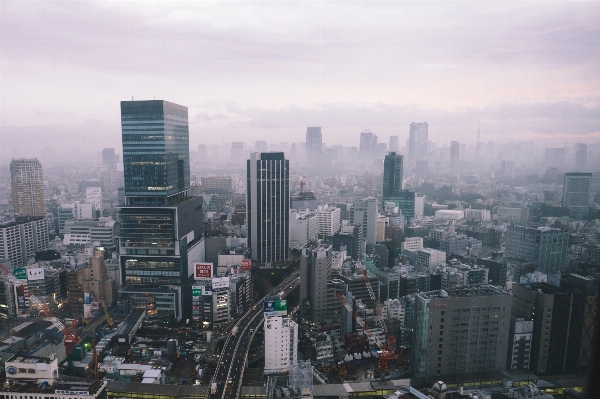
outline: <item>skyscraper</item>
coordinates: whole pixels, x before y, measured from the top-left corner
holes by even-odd
[[[453,169],[457,168],[459,163],[460,157],[460,143],[456,141],[452,141],[451,143],[450,152],[450,162],[451,166]]]
[[[121,121],[122,127],[125,192],[127,199],[127,205],[139,205],[160,206],[178,202],[190,187],[189,144],[189,135],[187,107],[160,100],[151,100],[147,101],[121,101]]]
[[[302,255],[300,261],[300,294],[301,312],[305,318],[309,319],[313,322],[318,322],[325,323],[327,318],[327,284],[332,276],[332,245],[309,246],[302,248]]]
[[[410,128],[409,140],[408,147],[408,155],[411,163],[421,160],[427,160],[428,130],[428,125],[426,121],[421,123],[411,123]]]
[[[577,171],[581,171],[585,170],[587,161],[587,154],[588,148],[587,144],[583,143],[576,143],[575,146],[575,166]]]
[[[592,173],[566,173],[564,178],[562,202],[562,206],[568,208],[570,216],[577,219],[587,219],[589,215],[590,195],[590,186],[592,177]]]
[[[377,209],[378,202],[376,198],[369,197],[361,201],[356,201],[349,209],[349,220],[350,224],[361,225],[362,227],[362,237],[365,242],[369,244],[376,244]],[[362,248],[363,252],[365,248]]]
[[[246,197],[247,205],[248,240],[252,253],[252,259],[262,263],[286,261],[288,257],[289,245],[289,214],[290,206],[289,183],[289,160],[285,159],[283,152],[269,152],[267,153],[252,153],[247,163],[247,193]]]
[[[384,162],[383,183],[383,200],[393,200],[398,197],[401,190],[402,190],[403,170],[403,155],[392,152],[385,156]]]
[[[144,307],[148,309],[148,313],[180,320],[185,317],[191,317],[191,287],[193,280],[193,261],[203,261],[203,222],[202,197],[190,196],[190,187],[188,113],[187,107],[160,100],[121,102],[122,133],[126,205],[120,209],[120,254],[122,285],[121,294],[128,298],[131,307]]]
[[[317,160],[321,156],[322,152],[322,138],[321,127],[307,127],[306,140],[306,153],[307,159],[312,160]]]
[[[376,135],[369,131],[365,131],[360,133],[360,145],[359,150],[362,157],[366,158],[370,158],[374,156],[377,147],[377,143],[378,139]]]
[[[394,152],[400,151],[399,150],[399,140],[398,136],[390,136],[389,143],[389,151]]]
[[[103,163],[108,169],[109,170],[116,170],[117,160],[117,156],[116,156],[114,148],[104,148],[102,152]]]
[[[20,159],[13,159],[10,165],[13,211],[16,216],[46,216],[45,204],[44,199],[42,166],[37,158],[31,159],[22,158]]]

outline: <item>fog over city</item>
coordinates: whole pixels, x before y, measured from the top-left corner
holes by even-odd
[[[85,151],[92,146],[118,147],[120,143],[119,100],[167,99],[190,107],[190,145],[229,143],[233,141],[302,142],[305,126],[322,126],[326,144],[358,145],[358,133],[368,128],[385,141],[393,134],[407,139],[409,122],[429,121],[430,139],[436,142],[475,142],[479,121],[483,141],[502,142],[523,139],[561,143],[572,140],[591,142],[599,135],[598,74],[600,33],[597,22],[600,11],[598,2],[484,2],[462,1],[432,2],[347,2],[325,1],[279,2],[143,2],[1,1],[1,56],[0,157],[41,156],[44,148],[74,148]]]

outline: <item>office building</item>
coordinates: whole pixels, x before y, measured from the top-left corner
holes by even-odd
[[[389,151],[394,152],[398,152],[399,150],[399,137],[397,136],[390,136],[389,143]]]
[[[86,187],[86,203],[92,205],[93,213],[94,213],[93,218],[97,217],[102,216],[102,191],[100,187]]]
[[[455,169],[458,168],[460,159],[460,143],[456,141],[452,141],[451,143],[450,150],[450,164],[451,168]]]
[[[563,373],[567,371],[568,347],[571,338],[569,326],[572,319],[572,308],[573,294],[563,292],[557,287],[544,283],[536,283],[531,285],[513,284],[512,288],[513,300],[513,307],[512,311],[513,317],[533,320],[533,327],[531,343],[530,370],[537,374]]]
[[[29,259],[35,256],[35,253],[41,251],[48,249],[49,238],[48,233],[48,220],[44,217],[20,217],[15,220],[0,224],[0,259],[8,259],[13,267],[20,267],[26,265]]]
[[[446,252],[434,249],[428,248],[419,249],[416,253],[416,267],[419,271],[432,272],[439,266],[445,264],[446,260]]]
[[[301,210],[304,209],[308,209],[313,210],[317,209],[318,205],[318,201],[312,191],[302,191],[290,197],[291,209]]]
[[[402,191],[403,171],[403,156],[394,152],[390,152],[384,159],[383,186],[383,201],[392,201],[399,197],[400,197]]]
[[[413,377],[425,378],[451,374],[461,374],[501,370],[506,367],[506,362],[511,314],[512,297],[507,292],[496,287],[483,285],[476,287],[463,287],[450,290],[439,290],[415,294],[414,315],[416,322],[414,326],[413,365]]]
[[[247,163],[247,206],[248,242],[252,252],[252,259],[262,263],[282,262],[288,260],[289,242],[289,217],[290,205],[289,182],[289,160],[285,159],[283,152],[270,152],[268,153],[252,153]]]
[[[12,200],[14,215],[19,216],[33,217],[40,216],[46,216],[44,197],[43,175],[41,163],[35,158],[33,159],[21,158],[12,160],[10,166]]]
[[[517,223],[526,223],[529,218],[529,212],[528,208],[502,206],[501,206],[497,208],[497,212],[494,216],[494,220],[498,220],[500,222]]]
[[[342,224],[340,232],[333,236],[333,251],[346,251],[347,255],[351,257],[354,261],[359,259],[363,252],[362,247],[363,240],[362,235],[362,225],[357,225],[349,224],[345,221],[346,224]]]
[[[533,320],[527,320],[524,318],[513,318],[511,321],[511,325],[509,339],[509,353],[507,359],[506,368],[516,370],[528,370],[530,366],[531,351],[532,347],[533,325]]]
[[[279,316],[265,317],[264,325],[265,339],[265,357],[264,374],[268,375],[288,373],[291,366],[297,364],[298,332],[298,325],[291,318]]]
[[[377,143],[378,139],[376,135],[369,131],[365,131],[360,133],[360,138],[359,151],[361,156],[365,159],[369,159],[375,156],[377,147]]]
[[[188,107],[160,100],[151,100],[147,101],[121,101],[121,114],[124,174],[126,202],[127,206],[163,206],[175,204],[186,197],[190,186]]]
[[[565,270],[569,235],[568,231],[556,228],[544,227],[530,228],[522,226],[508,225],[505,237],[505,257],[520,260],[532,262],[536,265],[536,269],[547,274],[554,274]]]
[[[575,169],[578,171],[584,171],[586,168],[588,151],[588,147],[587,144],[583,143],[576,143],[575,146]]]
[[[178,319],[191,317],[191,290],[194,262],[204,261],[203,222],[202,197],[190,196],[188,109],[183,106],[160,100],[145,101],[121,101],[121,113],[126,205],[120,209],[120,250],[122,292],[133,308],[146,307],[150,314]]]
[[[378,202],[376,198],[368,198],[361,201],[356,201],[349,209],[349,224],[362,225],[362,239],[369,244],[376,244],[376,234],[377,214]]]
[[[428,125],[426,121],[422,123],[411,123],[410,128],[409,138],[408,145],[408,155],[410,162],[414,164],[417,161],[427,161],[428,131]]]
[[[466,255],[468,248],[468,238],[466,235],[462,234],[449,233],[444,239],[439,240],[439,250],[445,252],[448,257],[452,254],[463,256],[461,255]]]
[[[592,177],[592,173],[565,173],[564,179],[562,201],[562,207],[568,208],[570,217],[577,219],[587,219],[589,215],[590,195],[590,186]]]
[[[341,227],[341,209],[333,206],[326,205],[324,206],[318,206],[316,211],[316,215],[318,219],[318,233],[327,236],[332,236],[339,232]]]
[[[300,261],[300,295],[301,313],[303,317],[308,319],[313,322],[325,323],[327,316],[327,284],[332,275],[332,245],[310,245],[302,248],[302,255]]]
[[[63,244],[66,245],[74,244],[76,243],[71,241],[78,237],[82,238],[86,235],[89,239],[87,243],[98,242],[103,246],[111,247],[116,245],[115,241],[119,234],[119,223],[113,220],[112,217],[103,217],[96,219],[90,219],[78,220],[72,219],[64,221],[64,233]],[[86,243],[80,242],[83,246]]]
[[[321,127],[307,127],[306,140],[306,156],[309,161],[319,161],[323,151],[322,142],[322,138]]]
[[[421,237],[408,237],[402,242],[401,246],[401,250],[417,251],[423,248],[423,238]]]
[[[311,241],[316,240],[318,236],[319,218],[314,213],[308,212],[300,212],[294,209],[290,210],[289,224],[290,226],[289,232],[290,248],[296,249],[300,249],[307,245]]]
[[[104,148],[102,152],[102,157],[103,163],[109,171],[116,170],[117,168],[118,158],[116,154],[115,153],[115,149],[113,148]]]

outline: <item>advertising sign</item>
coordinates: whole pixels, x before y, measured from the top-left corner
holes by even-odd
[[[239,276],[240,268],[240,266],[238,265],[232,265],[230,268],[230,274],[232,278],[235,278]]]
[[[252,261],[249,259],[243,259],[241,263],[241,269],[245,271],[251,270],[252,266]]]
[[[275,301],[265,301],[263,307],[264,315],[265,317],[276,316],[283,316],[287,315],[287,300],[277,300]]]
[[[92,310],[99,310],[99,302],[91,302],[91,306]]]
[[[45,278],[44,275],[44,269],[42,268],[29,268],[31,269],[27,269],[27,280],[29,281],[42,280]]]
[[[91,305],[91,302],[90,293],[84,293],[84,304],[89,305]]]
[[[212,279],[212,288],[213,290],[223,288],[229,288],[230,284],[230,278],[228,277],[218,277]]]
[[[193,286],[192,289],[192,297],[198,297],[202,296],[202,286]]]
[[[211,263],[195,263],[195,278],[196,280],[203,279],[208,279],[212,278],[213,274],[213,264]]]
[[[83,307],[83,312],[84,318],[90,318],[91,316],[91,304],[84,304]]]
[[[13,274],[16,279],[21,280],[27,280],[27,269],[22,267],[18,267],[20,268],[14,268],[13,270]]]

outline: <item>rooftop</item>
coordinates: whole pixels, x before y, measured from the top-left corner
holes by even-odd
[[[106,386],[107,382],[102,380],[97,381],[84,379],[78,379],[75,381],[59,380],[55,381],[53,385],[41,385],[36,383],[32,384],[19,384],[7,386],[2,390],[5,392],[39,393],[46,393],[67,394],[66,390],[72,395],[74,391],[78,396],[81,395],[91,396],[95,395]],[[70,379],[75,379],[77,378],[66,377]]]
[[[447,298],[469,297],[480,296],[494,296],[509,295],[509,293],[497,287],[489,285],[483,285],[479,286],[467,286],[444,290],[438,290],[427,292],[416,294],[426,299]]]
[[[29,363],[33,364],[40,363],[44,363],[49,364],[54,361],[49,358],[33,356],[29,356],[21,354],[17,354],[8,359],[7,362]]]

